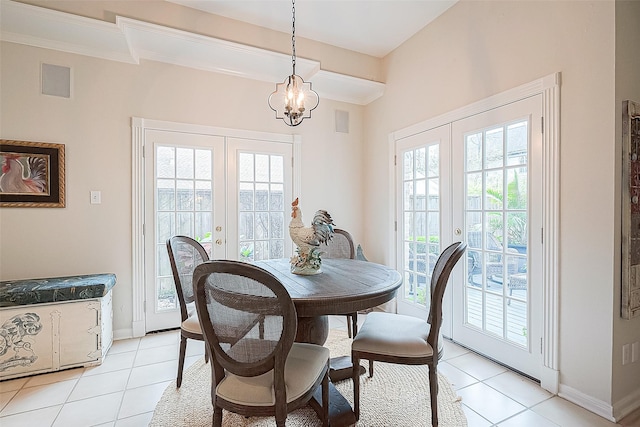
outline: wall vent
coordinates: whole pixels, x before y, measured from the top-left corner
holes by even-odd
[[[71,98],[71,69],[68,67],[42,63],[41,73],[42,79],[41,94],[66,98]]]
[[[345,133],[349,133],[349,112],[340,110],[335,110],[335,126],[336,132]]]

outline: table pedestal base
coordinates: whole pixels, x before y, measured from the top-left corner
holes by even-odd
[[[332,382],[336,382],[349,379],[350,380],[352,378],[353,366],[350,356],[341,356],[339,357],[331,358],[330,363],[330,368],[329,375]],[[360,375],[364,374],[367,371],[363,365],[359,366]]]
[[[334,386],[333,383],[329,382],[329,427],[345,427],[354,425],[357,421],[354,413],[349,403]],[[312,398],[309,402],[310,405],[320,416],[322,407],[322,388],[318,387]]]
[[[298,322],[297,331],[295,342],[303,342],[321,345],[325,343],[329,333],[329,321],[328,316],[305,317],[297,317]]]

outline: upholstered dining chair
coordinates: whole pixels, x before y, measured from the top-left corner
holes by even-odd
[[[326,258],[339,258],[356,259],[356,253],[353,238],[346,230],[335,228],[331,240],[326,242],[326,249],[323,245],[320,249],[324,252],[322,256]],[[357,333],[357,313],[350,313],[346,315],[347,319],[348,336],[350,338]]]
[[[166,243],[181,314],[181,325],[180,330],[181,336],[179,353],[178,370],[176,384],[179,389],[181,385],[186,351],[187,339],[204,341],[194,304],[194,297],[192,283],[193,273],[197,265],[209,260],[208,254],[199,242],[187,236],[172,236]],[[204,359],[208,359],[206,353]]]
[[[360,359],[369,359],[369,377],[373,376],[373,361],[411,365],[428,365],[432,426],[438,426],[437,398],[438,388],[437,365],[443,354],[443,348],[440,332],[442,320],[442,299],[452,270],[466,249],[466,243],[456,242],[444,249],[436,262],[431,280],[431,300],[429,314],[427,320],[399,314],[376,312],[368,314],[359,332],[352,341],[352,360],[354,366],[359,366]],[[360,374],[358,369],[353,369],[354,411],[358,420],[360,413]]]
[[[212,367],[212,380],[211,395],[213,406],[213,427],[222,426],[223,409],[246,416],[275,416],[277,426],[284,427],[288,412],[305,405],[312,397],[317,388],[321,386],[322,406],[320,417],[324,426],[328,426],[329,382],[329,349],[318,345],[294,342],[297,328],[297,316],[295,307],[289,294],[280,281],[270,273],[255,265],[236,261],[218,260],[203,263],[196,267],[193,278],[196,306]],[[247,333],[238,332],[233,345],[226,344],[221,337],[229,332],[229,326],[240,326],[256,315],[264,316],[264,330],[259,333],[257,326]]]

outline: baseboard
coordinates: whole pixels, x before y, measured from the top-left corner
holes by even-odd
[[[559,371],[549,368],[545,366],[542,366],[540,372],[540,379],[539,377],[541,387],[545,389],[553,394],[558,394],[559,386]]]
[[[130,327],[125,329],[121,329],[115,330],[113,332],[113,340],[120,340],[133,338],[133,331]]]
[[[617,422],[621,420],[628,415],[640,408],[640,389],[637,389],[635,392],[618,401],[614,403],[613,408],[613,414],[616,421]]]
[[[146,321],[142,320],[140,321],[136,321],[132,322],[132,331],[133,337],[141,337],[145,335],[146,333],[145,326],[145,322]]]
[[[612,422],[616,422],[613,415],[613,407],[609,404],[586,394],[564,384],[560,384],[558,395],[563,398]]]

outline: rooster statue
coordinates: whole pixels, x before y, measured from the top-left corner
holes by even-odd
[[[291,259],[291,272],[295,274],[306,275],[312,275],[321,273],[321,254],[320,245],[330,240],[333,235],[333,220],[327,211],[323,210],[318,210],[315,214],[313,221],[310,227],[305,227],[302,221],[302,213],[298,205],[298,197],[292,203],[292,219],[289,225],[289,230],[290,236],[297,247],[296,253]]]
[[[46,185],[47,172],[45,159],[41,157],[27,157],[27,168],[23,163],[19,161],[20,157],[14,154],[6,154],[3,156],[4,160],[2,164],[2,174],[0,177],[0,190],[4,193],[22,194],[27,193],[45,193]]]

